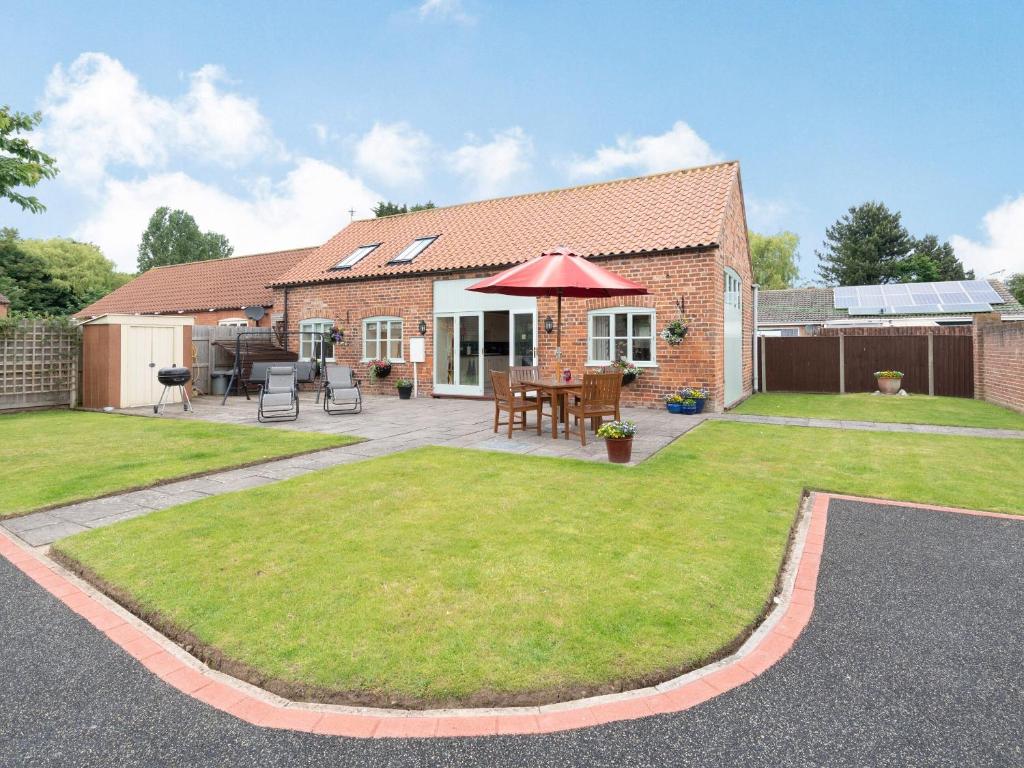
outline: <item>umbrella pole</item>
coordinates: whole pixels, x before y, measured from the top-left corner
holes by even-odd
[[[556,348],[555,352],[556,362],[556,378],[561,376],[562,371],[561,360],[561,336],[562,314],[562,293],[560,288],[557,297],[557,317]]]

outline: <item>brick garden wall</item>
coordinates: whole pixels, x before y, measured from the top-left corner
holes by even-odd
[[[1002,322],[998,313],[991,316],[976,316],[974,328],[974,353],[975,397],[1024,413],[1024,322]]]
[[[563,299],[563,365],[578,373],[585,371],[587,311],[614,306],[652,307],[655,311],[658,331],[679,316],[677,302],[682,298],[691,326],[682,344],[672,347],[658,337],[656,344],[656,365],[623,391],[623,404],[660,406],[663,395],[685,386],[706,386],[711,392],[713,406],[720,409],[724,384],[721,368],[723,341],[723,264],[731,264],[749,286],[750,267],[734,252],[726,257],[715,248],[694,251],[599,259],[600,265],[653,289],[651,295],[597,300]],[[395,395],[394,380],[399,377],[412,379],[412,363],[395,363],[389,379],[371,382],[362,361],[362,320],[373,316],[394,316],[404,319],[403,354],[408,355],[408,338],[418,334],[417,326],[422,319],[428,325],[425,340],[427,362],[419,366],[420,393],[432,394],[433,364],[433,281],[484,277],[494,271],[466,271],[455,273],[348,281],[288,289],[288,329],[296,331],[303,319],[322,318],[333,320],[345,333],[345,343],[335,347],[335,359],[359,371],[365,392]],[[543,332],[543,318],[556,315],[556,299],[538,298],[538,360],[545,374],[554,372],[555,335]],[[745,297],[744,348],[750,357],[751,302]],[[275,289],[275,312],[284,311],[283,289]],[[745,362],[745,394],[750,392],[751,366]],[[741,245],[745,249],[746,238],[744,225]]]

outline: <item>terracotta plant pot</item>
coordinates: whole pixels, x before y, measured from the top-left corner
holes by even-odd
[[[400,399],[406,400],[411,399],[413,388],[411,385],[406,387],[397,387],[398,394]]]
[[[612,439],[606,438],[605,440],[609,462],[614,463],[628,463],[631,458],[631,453],[633,438],[624,438]]]
[[[902,379],[892,378],[884,378],[880,377],[876,379],[877,383],[878,389],[882,394],[895,395],[899,393],[902,388]]]

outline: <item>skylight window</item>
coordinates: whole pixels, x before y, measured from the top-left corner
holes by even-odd
[[[412,261],[432,243],[436,240],[438,236],[430,236],[415,239],[412,243],[390,261],[389,263],[407,263]]]
[[[374,250],[381,244],[379,243],[360,246],[348,256],[333,267],[332,269],[347,269],[352,267]]]

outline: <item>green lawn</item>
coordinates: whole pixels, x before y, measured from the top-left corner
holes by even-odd
[[[0,519],[37,509],[87,499],[187,475],[355,442],[357,438],[216,424],[201,421],[169,420],[84,412],[52,410],[0,416]]]
[[[701,663],[757,621],[772,591],[802,488],[806,487],[1019,513],[1024,502],[1024,441],[876,433],[716,422],[701,426],[636,468],[433,447],[319,472],[270,486],[195,502],[66,539],[56,547],[165,618],[273,680],[348,694],[333,700],[434,705],[539,700],[596,690],[610,681],[649,681]]]
[[[838,420],[888,422],[1024,430],[1024,415],[984,401],[962,398],[913,395],[906,397],[879,396],[868,393],[840,394],[761,393],[753,395],[734,410],[735,413]]]

